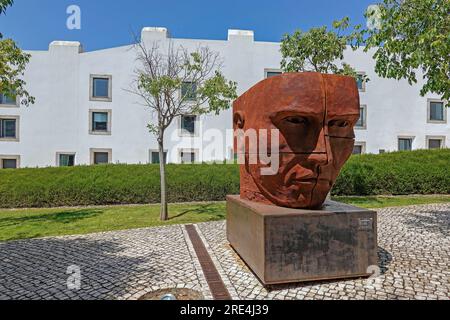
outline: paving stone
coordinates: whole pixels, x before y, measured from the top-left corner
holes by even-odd
[[[79,300],[126,299],[145,290],[150,291],[176,287],[180,285],[200,288],[199,292],[209,290],[200,284],[198,272],[195,266],[181,226],[143,229],[75,236],[48,238],[0,243],[0,271],[7,270],[12,272],[0,272],[1,299],[28,300],[42,299],[47,300]],[[67,286],[68,278],[74,274],[67,274],[68,266],[79,266],[81,273],[81,290],[70,290]]]

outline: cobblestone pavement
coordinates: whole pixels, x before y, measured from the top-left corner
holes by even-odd
[[[0,299],[136,299],[149,292],[169,288],[186,288],[198,291],[207,299],[211,299],[211,294],[183,225],[169,227],[142,229],[77,236],[48,238],[0,243]],[[225,222],[204,223],[197,226],[200,235],[233,299],[449,299],[450,285],[450,205],[441,204],[379,210],[379,252],[382,275],[373,279],[339,281],[276,286],[265,289],[225,241]],[[68,289],[67,283],[76,285],[74,269],[69,266],[78,266],[81,273],[81,289]]]
[[[186,240],[185,232],[183,226],[173,226],[169,227],[143,229],[78,236],[50,238],[0,243],[0,300],[11,299],[52,299],[60,300],[67,299],[75,300],[120,299],[136,299],[152,291],[170,288],[186,288],[200,291],[205,298],[211,298],[199,264],[193,257],[191,245]],[[73,268],[67,270],[72,266],[78,266],[81,273],[80,290],[69,290],[67,284],[76,285]]]
[[[240,260],[225,240],[225,222],[202,224],[198,226],[209,245],[209,250],[219,263],[220,269],[227,281],[228,285],[232,284],[231,292],[235,293],[233,299],[298,299],[302,300],[321,299],[331,300],[340,299],[344,300],[381,299],[443,299],[448,300],[450,296],[450,205],[446,204],[418,206],[378,210],[379,230],[379,259],[381,271],[381,275],[372,279],[362,279],[276,286],[264,288],[249,269]]]

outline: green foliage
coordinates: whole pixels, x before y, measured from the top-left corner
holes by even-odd
[[[100,166],[84,166],[69,168],[56,168],[0,170],[0,207],[10,208],[103,205],[119,204],[154,203],[160,202],[159,165],[102,165]],[[357,156],[352,157],[344,168],[333,190],[335,195],[390,195],[419,194],[450,194],[450,150],[419,151]],[[215,201],[223,201],[227,194],[239,194],[239,170],[237,165],[205,164],[201,165],[167,165],[168,202]]]
[[[0,92],[10,97],[21,97],[21,103],[27,106],[34,103],[35,99],[25,89],[26,83],[21,78],[24,74],[25,68],[30,59],[30,55],[23,52],[12,39],[3,39],[3,36],[0,32]],[[0,15],[5,13],[7,7],[13,4],[13,0],[0,0]]]
[[[14,0],[0,0],[0,15],[5,13],[7,8],[13,4]]]
[[[398,79],[404,78],[408,80],[410,84],[417,82],[417,71],[422,71],[425,82],[420,94],[435,93],[440,94],[444,100],[450,100],[450,0],[383,0],[378,6],[379,10],[373,10],[365,14],[368,19],[374,18],[379,19],[379,26],[370,30],[365,30],[361,33],[367,38],[365,51],[375,48],[376,72],[383,77]],[[372,17],[375,13],[379,17]]]
[[[340,175],[333,190],[334,195],[395,195],[418,194],[450,194],[450,149],[443,150],[425,150],[410,152],[402,152],[390,153],[379,155],[369,155],[353,156],[345,166]]]
[[[220,112],[220,111],[228,109],[233,101],[237,98],[236,89],[237,91],[237,84],[231,81],[227,81],[223,75],[220,72],[216,71],[215,76],[206,80],[201,88],[198,89],[198,94],[200,95],[200,99],[209,101],[209,105],[207,109],[201,108],[198,110],[194,110],[195,112],[200,113],[210,113],[214,112],[217,116]]]
[[[160,182],[159,165],[154,165],[115,165],[83,166],[68,168],[46,168],[38,169],[0,170],[0,207],[41,207],[103,205],[147,203],[160,203]],[[167,173],[168,202],[177,202],[206,201],[224,200],[226,195],[239,193],[239,176],[238,167],[234,165],[167,165]]]
[[[283,38],[281,46],[282,60],[281,64],[282,68],[285,72],[311,72],[329,73],[347,75],[356,77],[356,71],[348,64],[343,61],[344,57],[344,51],[348,45],[356,46],[360,39],[359,26],[355,27],[354,31],[346,35],[340,34],[349,28],[349,19],[345,18],[333,23],[333,30],[329,31],[326,26],[310,29],[307,33],[300,30],[295,31],[292,35],[286,34]],[[341,61],[340,65],[335,64],[337,60]]]

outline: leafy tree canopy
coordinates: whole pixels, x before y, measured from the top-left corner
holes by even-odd
[[[317,28],[313,28],[306,32],[299,30],[295,31],[292,35],[286,34],[283,38],[281,46],[282,60],[281,64],[282,68],[285,72],[315,72],[348,75],[356,77],[356,71],[348,63],[344,62],[344,52],[348,45],[356,47],[361,40],[360,26],[356,26],[354,31],[347,34],[343,34],[349,29],[349,18],[347,17],[339,21],[333,22],[333,30],[330,30],[325,26]]]
[[[4,94],[12,98],[18,97],[21,99],[21,103],[27,106],[30,104],[34,103],[35,99],[25,90],[26,83],[22,80],[26,66],[30,59],[30,55],[22,51],[12,39],[3,39],[3,36],[0,32],[0,93]],[[0,15],[5,14],[7,8],[13,4],[13,0],[0,0]]]
[[[450,0],[384,0],[373,10],[368,10],[366,17],[377,22],[375,27],[361,32],[365,39],[366,51],[375,48],[376,52],[374,56],[376,62],[375,71],[382,77],[398,79],[407,79],[410,84],[416,83],[418,76],[417,71],[421,71],[425,83],[422,88],[421,94],[434,93],[441,95],[443,100],[450,100]]]

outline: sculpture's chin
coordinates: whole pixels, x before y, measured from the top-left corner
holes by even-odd
[[[275,205],[288,208],[297,209],[321,209],[327,197],[330,190],[329,183],[324,184],[322,183],[317,183],[307,187],[299,189],[297,187],[295,190],[289,189],[284,189],[283,192],[279,192],[275,195],[267,191],[268,189],[261,185],[257,184],[262,194]]]

